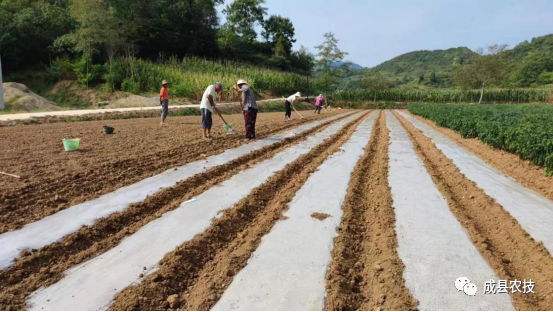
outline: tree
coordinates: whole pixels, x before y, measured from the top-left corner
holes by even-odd
[[[270,42],[274,47],[280,39],[284,45],[287,55],[291,53],[292,46],[296,41],[294,38],[295,34],[295,30],[293,25],[289,18],[285,18],[278,15],[271,15],[267,20],[263,22],[263,30],[261,34],[264,39],[268,42]]]
[[[302,45],[299,50],[291,53],[290,58],[291,67],[294,71],[299,73],[305,75],[307,80],[307,95],[308,97],[311,91],[309,80],[311,76],[313,70],[315,66],[315,58],[313,54],[309,52],[307,48]]]
[[[329,32],[324,34],[325,39],[324,43],[315,47],[319,51],[317,55],[319,59],[316,64],[321,67],[321,76],[325,97],[328,98],[327,94],[331,86],[336,83],[336,80],[339,76],[342,69],[338,67],[333,67],[333,63],[340,62],[348,53],[341,51],[338,47],[338,41],[335,37],[333,33]]]
[[[254,28],[256,23],[263,24],[267,9],[261,5],[265,4],[265,0],[235,0],[224,9],[223,12],[226,16],[228,26],[239,36],[248,43],[254,42],[257,38],[257,34]]]
[[[74,29],[75,25],[68,13],[70,0],[1,0],[0,5],[0,50],[4,63],[5,72],[18,71],[39,64],[48,64],[55,56],[48,47],[52,45],[56,38],[65,34]]]
[[[377,99],[377,93],[388,89],[394,86],[394,82],[381,72],[377,72],[372,74],[365,74],[362,79],[362,83],[363,87],[375,92],[374,95],[374,103]]]
[[[70,35],[70,39],[74,42],[76,50],[82,52],[87,62],[87,71],[86,76],[87,88],[90,79],[89,74],[89,64],[94,54],[99,52],[103,49],[107,49],[106,50],[110,64],[110,76],[115,55],[123,44],[123,39],[118,27],[118,22],[114,15],[115,11],[111,8],[106,0],[74,0],[71,5],[71,16],[80,24],[75,32]]]
[[[481,93],[478,105],[482,102],[484,90],[485,87],[495,84],[498,84],[503,81],[508,70],[508,60],[504,52],[508,45],[491,45],[485,50],[481,48],[477,50],[477,55],[472,58],[469,65],[456,67],[454,77],[457,84],[466,90],[477,86],[481,88]]]

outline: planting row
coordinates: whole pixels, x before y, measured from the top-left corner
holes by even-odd
[[[457,103],[471,103],[478,102],[480,98],[480,90],[461,91],[453,90],[410,90],[394,89],[381,91],[369,90],[362,90],[340,91],[332,95],[334,100],[343,101],[383,101],[408,102]],[[553,101],[553,94],[545,90],[492,90],[483,92],[483,102],[520,103],[549,102]]]
[[[489,106],[475,105],[416,104],[411,104],[407,107],[411,113],[430,119],[440,126],[449,128],[459,132],[462,136],[476,138],[494,147],[517,154],[524,160],[530,160],[536,165],[544,167],[546,174],[553,175],[553,122],[553,107],[549,106],[529,105],[493,105]]]

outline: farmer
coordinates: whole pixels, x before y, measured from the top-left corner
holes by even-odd
[[[315,112],[313,113],[320,114],[322,106],[324,105],[324,98],[322,94],[319,95],[319,96],[315,98]]]
[[[256,103],[254,92],[249,87],[247,82],[243,79],[239,79],[234,87],[237,91],[241,92],[241,110],[242,108],[245,124],[246,134],[244,142],[248,142],[255,139],[255,127],[258,110],[258,107]]]
[[[301,97],[301,93],[299,92],[298,92],[293,95],[289,96],[285,101],[285,115],[284,119],[286,120],[290,120],[292,107],[294,107],[294,102]]]
[[[208,140],[212,138],[210,133],[212,126],[212,115],[216,109],[216,101],[217,93],[221,93],[223,88],[223,84],[221,82],[217,82],[213,85],[209,85],[204,92],[201,102],[200,107],[202,118],[203,139]]]
[[[162,108],[161,117],[161,121],[160,125],[161,127],[164,123],[166,119],[168,113],[169,99],[168,88],[169,84],[170,83],[163,79],[162,83],[162,87],[160,91],[160,104],[159,104]]]

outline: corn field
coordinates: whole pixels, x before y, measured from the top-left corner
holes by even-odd
[[[465,137],[474,137],[494,147],[517,154],[522,160],[530,160],[535,164],[543,167],[548,175],[553,175],[553,106],[545,105],[473,105],[453,104],[449,105],[437,104],[408,104],[408,110],[412,113],[434,121],[437,125],[455,130]]]
[[[362,90],[338,91],[332,95],[334,100],[341,101],[380,101],[403,102],[418,102],[441,103],[474,103],[479,101],[480,95],[480,90],[459,91],[455,90],[412,90],[390,89],[391,90],[377,91]],[[485,90],[483,97],[483,102],[488,103],[538,103],[553,102],[553,96],[550,91],[544,90],[514,89],[504,90]]]
[[[126,70],[125,78],[122,84],[123,91],[154,92],[159,92],[161,80],[167,80],[171,82],[170,95],[199,100],[207,86],[218,81],[223,83],[225,89],[220,99],[225,100],[237,99],[238,95],[232,88],[238,79],[245,79],[255,92],[261,92],[279,96],[307,90],[307,83],[306,78],[297,74],[262,68],[235,62],[211,61],[193,57],[189,57],[179,60],[174,58],[156,63],[137,59],[125,59],[120,62]],[[129,85],[134,86],[134,90],[130,90]]]

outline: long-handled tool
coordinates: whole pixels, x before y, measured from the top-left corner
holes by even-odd
[[[2,172],[0,172],[0,174],[1,174],[17,178],[20,178],[20,176],[8,173]]]
[[[228,135],[234,134],[233,133],[233,125],[226,122],[222,116],[220,111],[219,111],[217,107],[213,106],[213,107],[217,113],[224,123],[224,128],[227,134]]]

